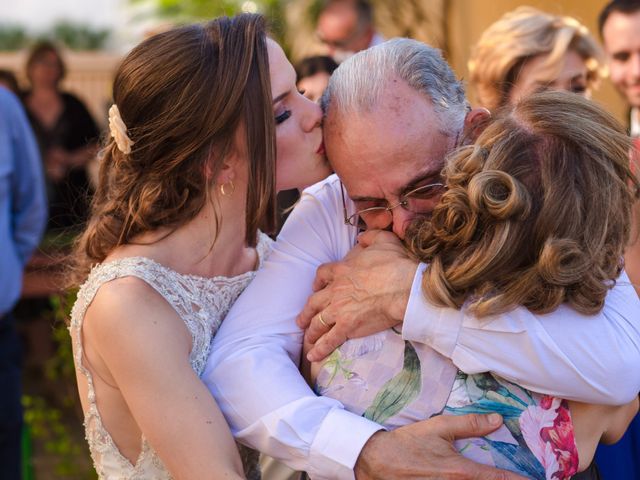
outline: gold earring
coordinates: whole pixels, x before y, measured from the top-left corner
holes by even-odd
[[[223,196],[232,196],[235,190],[235,186],[231,180],[228,182],[220,185],[220,191]]]

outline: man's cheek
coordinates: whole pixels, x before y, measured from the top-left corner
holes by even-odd
[[[610,68],[610,79],[613,84],[618,88],[622,87],[622,85],[624,78],[623,69],[619,67],[614,67],[613,64]]]

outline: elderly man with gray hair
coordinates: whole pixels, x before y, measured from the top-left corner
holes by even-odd
[[[638,394],[639,375],[618,380],[613,373],[633,370],[640,360],[638,299],[632,289],[614,286],[597,321],[586,321],[580,314],[552,313],[540,317],[521,308],[502,315],[498,326],[473,324],[460,313],[435,315],[420,292],[421,270],[398,243],[384,241],[371,248],[350,252],[365,229],[364,243],[377,242],[381,230],[391,230],[402,240],[408,223],[418,215],[429,215],[444,188],[440,175],[447,153],[476,136],[489,113],[469,108],[461,85],[438,51],[414,40],[396,39],[354,55],[336,70],[325,95],[325,147],[336,174],[306,190],[280,234],[269,259],[229,313],[215,339],[204,378],[239,440],[319,479],[410,478],[517,479],[519,475],[474,463],[458,454],[452,443],[455,439],[487,435],[502,425],[499,415],[430,416],[441,411],[459,369],[469,373],[492,371],[529,389],[584,402],[617,405],[630,401]],[[413,344],[409,362],[417,356],[423,365],[422,378],[401,379],[431,386],[433,395],[421,396],[414,412],[419,422],[387,432],[367,415],[354,415],[336,400],[315,395],[298,371],[304,334],[295,321],[312,313],[315,331],[335,325],[338,319],[331,314],[346,306],[356,328],[345,336],[343,327],[331,329],[335,336],[310,353],[309,360],[316,360],[347,337],[368,335],[404,321],[402,329],[395,328],[396,342]],[[345,271],[352,273],[339,289],[328,289],[327,297],[315,294],[316,304],[305,306],[308,296]],[[495,351],[531,351],[526,360],[502,364]],[[548,391],[550,365],[543,363],[552,357],[556,390]],[[348,374],[348,367],[337,358],[333,364],[336,375]],[[366,378],[349,378],[361,383],[363,396],[371,395]],[[371,377],[378,375],[388,366],[382,362],[370,371]],[[388,335],[377,344],[363,348],[387,349]],[[618,346],[613,351],[598,339],[609,338]],[[530,329],[520,329],[524,316]],[[348,254],[346,263],[336,263]]]

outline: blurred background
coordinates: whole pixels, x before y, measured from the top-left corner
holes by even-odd
[[[77,94],[85,102],[100,125],[105,124],[111,75],[121,56],[146,36],[176,23],[202,20],[223,14],[231,14],[241,11],[261,12],[271,19],[273,34],[282,42],[294,63],[306,56],[326,53],[326,48],[314,34],[319,0],[66,0],[62,3],[39,0],[0,0],[0,68],[10,69],[17,74],[19,81],[25,82],[25,62],[29,45],[42,38],[53,40],[62,47],[68,71],[62,87]],[[458,75],[464,79],[467,75],[467,61],[471,49],[485,29],[504,13],[526,4],[551,13],[573,16],[597,36],[597,15],[606,2],[602,0],[533,0],[526,2],[518,0],[495,0],[488,2],[477,0],[372,0],[376,28],[385,38],[408,36],[441,48]],[[626,111],[624,104],[607,81],[594,94],[594,99],[603,103],[622,120]]]
[[[43,41],[55,47],[66,71],[58,89],[72,95],[86,107],[85,125],[91,124],[83,151],[94,159],[100,136],[106,126],[112,76],[123,55],[145,37],[180,23],[204,20],[223,14],[229,15],[243,11],[262,13],[270,19],[273,36],[283,45],[293,64],[306,57],[330,53],[326,44],[319,40],[316,28],[321,2],[317,0],[135,0],[0,0],[0,69],[15,76],[17,89],[28,95],[33,86],[27,67],[31,49]],[[80,406],[77,398],[71,353],[65,321],[75,293],[63,292],[61,274],[65,256],[82,220],[81,211],[77,220],[61,228],[49,227],[42,244],[27,268],[21,300],[15,311],[25,348],[25,420],[23,474],[24,479],[82,479],[95,478],[83,437]],[[461,78],[468,78],[467,62],[472,48],[484,30],[506,12],[526,4],[554,14],[574,16],[597,37],[597,17],[606,2],[602,0],[532,0],[526,3],[515,0],[372,0],[375,30],[383,37],[408,36],[439,47]],[[606,78],[593,94],[593,98],[604,105],[624,123],[628,108]],[[87,161],[83,191],[86,196],[96,169],[96,161]],[[476,104],[473,92],[468,92],[471,103]]]

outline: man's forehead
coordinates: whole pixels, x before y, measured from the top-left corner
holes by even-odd
[[[350,196],[363,196],[380,197],[386,194],[395,194],[418,176],[426,177],[430,175],[437,177],[443,166],[444,159],[453,145],[451,138],[434,127],[430,129],[425,125],[414,125],[411,131],[405,131],[389,126],[389,130],[384,130],[384,124],[370,128],[361,116],[352,119],[344,118],[339,120],[340,124],[327,125],[325,132],[325,144],[329,160],[337,173],[344,181]]]
[[[345,5],[339,3],[331,6],[319,16],[317,29],[322,33],[328,35],[338,33],[347,33],[353,29],[357,22],[357,15],[354,9],[345,4]]]
[[[603,42],[606,50],[610,53],[636,47],[640,40],[640,10],[632,13],[617,12],[612,12],[603,27]]]
[[[448,134],[441,131],[441,123],[430,102],[424,100],[420,102],[399,102],[394,105],[383,106],[379,105],[363,111],[341,111],[330,107],[324,121],[325,137],[325,142],[330,143],[337,140],[350,144],[364,144],[384,149],[388,147],[395,150],[404,145],[410,145],[415,142],[423,143],[435,134]]]

